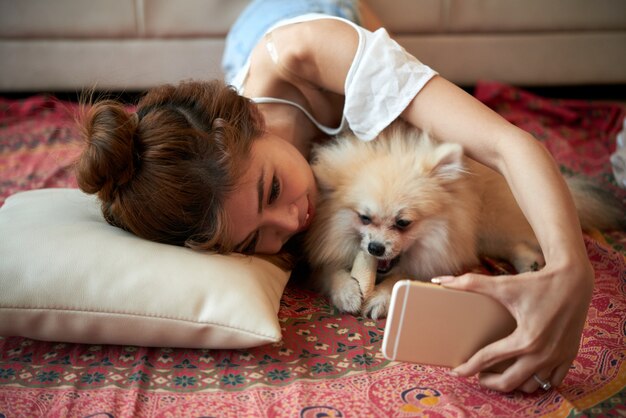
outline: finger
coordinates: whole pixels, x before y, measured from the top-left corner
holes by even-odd
[[[526,380],[518,389],[524,392],[529,393],[533,393],[540,389],[547,391],[552,387],[552,371],[547,369],[543,369],[542,371],[534,373],[531,377]],[[549,386],[547,389],[543,388],[543,385],[547,383]]]
[[[552,375],[551,382],[552,385],[556,387],[560,385],[561,384],[568,373],[571,367],[571,363],[565,363],[560,365],[560,366],[556,368]]]
[[[480,385],[486,388],[500,392],[505,392],[503,393],[511,392],[517,389],[518,387],[515,382],[509,383],[509,379],[506,378],[505,374],[486,372],[481,372],[479,375],[479,381]]]
[[[530,394],[533,393],[539,389],[539,384],[532,376],[529,378],[524,382],[522,384],[518,389],[519,390],[526,393]]]
[[[452,372],[457,375],[466,377],[471,376],[500,364],[501,363],[511,362],[519,353],[515,350],[511,350],[511,347],[515,347],[516,331],[509,336],[490,344],[481,349],[477,352],[464,363],[456,367]]]
[[[550,387],[551,388],[559,386],[569,371],[570,367],[570,363],[565,363],[555,369],[550,371],[544,368],[541,372],[537,372],[519,387],[519,389],[527,393],[532,393],[539,389],[543,389],[542,387],[543,383],[549,383]]]
[[[515,319],[519,323],[520,318],[518,316],[520,309],[515,307],[519,300],[520,292],[524,291],[524,284],[520,276],[506,276],[508,275],[494,276],[485,275],[474,273],[469,273],[459,276],[446,276],[432,279],[433,283],[438,283],[447,288],[478,293],[491,298],[497,301],[504,306]]]
[[[516,390],[520,390],[527,393],[532,393],[537,391],[541,385],[532,375],[528,376],[528,368],[525,361],[518,361],[503,372],[502,374],[494,373],[481,373],[479,376],[479,381],[481,385],[490,389],[502,392],[510,392]],[[551,369],[542,367],[542,371],[536,374],[541,378],[543,382],[550,382],[550,375]]]
[[[431,282],[441,285],[447,288],[470,291],[484,294],[494,296],[500,291],[500,287],[493,284],[497,281],[502,282],[507,276],[491,276],[474,273],[467,273],[460,276],[442,276],[431,279]]]
[[[495,390],[505,392],[509,392],[517,389],[527,393],[534,393],[546,383],[548,388],[543,390],[549,390],[561,382],[564,376],[563,369],[567,370],[567,364],[555,368],[553,363],[538,362],[535,356],[523,356],[519,358],[501,374],[495,373],[481,373],[479,380],[482,386]]]

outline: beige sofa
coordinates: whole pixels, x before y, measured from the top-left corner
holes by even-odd
[[[190,78],[222,77],[220,64],[226,32],[247,1],[237,0],[0,0],[0,92],[41,91],[72,91],[94,86],[111,90],[139,90],[156,84]],[[470,86],[479,79],[493,79],[513,84],[530,86],[626,83],[626,0],[367,0],[384,24],[409,51],[456,83]]]

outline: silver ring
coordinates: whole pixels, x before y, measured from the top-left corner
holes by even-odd
[[[546,391],[550,390],[552,386],[551,383],[543,380],[536,374],[533,374],[533,377],[538,384],[539,382],[540,387],[545,391]]]

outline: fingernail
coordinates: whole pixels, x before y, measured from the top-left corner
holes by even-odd
[[[450,370],[446,373],[449,375],[453,377],[459,377],[459,375],[456,371],[452,370]]]
[[[431,281],[431,283],[436,284],[445,284],[450,282],[455,278],[452,276],[442,276],[440,277],[432,278]]]

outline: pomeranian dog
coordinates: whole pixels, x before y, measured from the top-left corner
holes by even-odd
[[[396,122],[384,131],[374,141],[364,142],[351,135],[341,137],[313,149],[312,167],[320,190],[317,214],[304,238],[304,249],[311,273],[310,279],[314,289],[326,295],[334,305],[342,311],[377,318],[386,316],[394,283],[403,277],[427,281],[433,277],[460,273],[478,264],[481,255],[508,260],[518,272],[540,269],[545,263],[539,244],[532,229],[515,200],[505,180],[499,173],[464,156],[463,148],[459,144],[438,142],[404,122]],[[606,203],[601,193],[590,193],[585,182],[570,180],[568,184],[574,196],[583,228],[611,228],[625,222],[623,209]],[[351,277],[352,266],[358,251],[364,251],[377,258],[377,285],[367,300],[363,300],[358,282]]]

